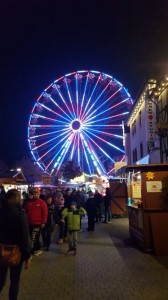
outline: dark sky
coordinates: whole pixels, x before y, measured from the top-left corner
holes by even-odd
[[[0,126],[1,132],[0,159],[12,161],[28,152],[27,141],[27,124],[30,112],[35,100],[46,86],[60,76],[73,71],[83,69],[93,69],[108,73],[112,75],[124,84],[131,94],[135,98],[148,75],[168,72],[168,0],[118,0],[84,1],[80,0],[30,1],[11,1],[5,0],[0,2],[0,99],[1,103],[0,110]]]

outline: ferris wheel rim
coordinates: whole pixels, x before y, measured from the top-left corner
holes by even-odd
[[[112,124],[99,124],[100,121],[104,122],[111,117],[101,117],[104,112],[99,112],[98,116],[100,116],[99,120],[95,120],[97,116],[94,115],[97,110],[96,105],[101,97],[106,91],[109,86],[111,81],[118,87],[118,91],[115,91],[115,95],[110,96],[113,98],[116,94],[122,90],[127,96],[124,100],[119,103],[116,103],[112,108],[117,111],[117,106],[129,100],[132,104],[133,102],[130,95],[123,85],[117,80],[114,77],[103,72],[92,70],[79,70],[67,74],[55,80],[45,89],[37,99],[30,115],[28,126],[28,139],[30,151],[38,165],[46,172],[50,173],[54,170],[48,170],[41,160],[57,146],[51,146],[53,147],[51,151],[47,150],[47,154],[40,157],[35,152],[44,146],[47,147],[47,144],[52,143],[56,137],[49,140],[39,146],[33,148],[31,143],[32,143],[33,138],[43,138],[47,135],[51,135],[54,133],[59,133],[59,130],[62,131],[62,135],[65,139],[69,139],[65,143],[62,152],[61,163],[63,161],[68,150],[75,135],[76,134],[78,146],[80,142],[86,161],[87,161],[87,154],[88,148],[92,149],[93,163],[95,167],[101,172],[98,173],[108,173],[100,162],[97,166],[98,159],[97,155],[93,148],[93,145],[98,148],[98,144],[92,139],[96,137],[96,133],[100,133],[100,129],[105,127],[110,128],[121,128],[122,124]],[[32,125],[32,119],[40,118],[46,121],[46,119],[54,124],[44,124],[42,128],[59,129],[49,133],[44,133],[40,135],[30,136],[30,131],[41,127],[37,124]],[[98,76],[96,83],[88,100],[83,111],[82,110],[85,101],[85,95],[90,75]],[[74,104],[71,98],[70,91],[68,94],[68,80],[75,74],[76,90],[76,104]],[[36,109],[37,103],[45,109],[61,118],[61,120],[55,120],[54,117],[51,118],[35,113]],[[63,110],[60,104],[56,103],[48,92],[53,86],[55,88],[67,111],[62,116]],[[84,90],[81,101],[81,107],[79,107],[79,91],[77,86],[79,79],[84,73],[87,78],[86,79]],[[109,80],[106,86],[97,97],[94,103],[89,107],[93,96],[100,81],[100,80]],[[40,100],[44,97],[49,98],[59,110],[59,113],[54,111],[45,104],[41,104]],[[60,90],[59,85],[63,80],[67,90],[69,100],[65,99]],[[111,136],[122,139],[121,135],[106,133],[104,129],[104,135]],[[76,130],[72,128],[75,121],[80,123],[80,127]],[[100,152],[105,154],[108,158],[108,153],[99,145]],[[111,97],[107,98],[105,103],[101,103],[99,109],[109,102]],[[111,116],[112,119],[123,116],[123,113],[118,114]],[[121,150],[112,143],[108,142],[109,146],[113,147],[117,150]],[[104,138],[97,138],[102,142],[107,142]],[[78,164],[80,161],[80,153],[78,153]],[[74,151],[72,148],[71,153],[71,159]],[[109,112],[109,107],[105,110]],[[63,132],[67,130],[67,135]],[[120,153],[124,154],[123,149]],[[69,125],[65,122],[70,122],[70,125]],[[88,157],[90,155],[88,151]],[[54,166],[57,166],[56,162]],[[126,116],[127,112],[124,113]]]

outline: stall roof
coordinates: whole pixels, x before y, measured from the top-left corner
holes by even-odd
[[[22,172],[18,171],[20,172],[16,171],[0,170],[0,178],[7,178],[5,179],[9,178],[13,179],[12,178],[20,179],[22,181],[26,181],[26,179]]]
[[[148,170],[146,171],[153,170],[168,170],[168,163],[164,163],[162,164],[152,164],[136,165],[138,164],[131,165],[127,165],[125,168],[126,172],[128,172],[134,169],[139,170],[145,171]]]

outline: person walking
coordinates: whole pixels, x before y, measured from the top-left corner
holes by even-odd
[[[32,242],[32,255],[37,256],[42,253],[41,249],[40,238],[41,229],[43,229],[44,228],[47,221],[48,213],[48,211],[46,203],[41,199],[39,197],[40,194],[38,189],[37,188],[33,188],[30,192],[33,196],[32,200],[28,201],[25,208],[27,216],[29,228],[29,231]]]
[[[29,233],[27,221],[26,217],[25,212],[21,207],[20,202],[21,204],[21,197],[19,192],[15,189],[10,189],[7,193],[0,210],[0,293],[5,285],[8,269],[10,269],[10,279],[9,296],[9,300],[17,300],[18,298],[21,271],[24,263],[25,269],[29,269],[30,263],[31,251],[29,239]],[[4,262],[4,258],[2,249],[5,249],[6,247],[11,249],[13,247],[17,247],[20,254],[17,264]]]
[[[50,196],[48,196],[46,200],[47,207],[48,211],[48,216],[46,224],[44,228],[42,228],[42,230],[43,246],[45,249],[45,251],[49,251],[51,242],[51,234],[53,230],[55,222],[54,221],[54,205],[52,203],[52,197]]]
[[[106,196],[105,194],[103,201],[104,199],[105,214],[105,220],[102,222],[106,224],[111,221],[111,200],[112,196],[111,195],[110,188],[106,188]]]
[[[3,203],[4,200],[6,196],[6,192],[5,191],[4,186],[1,185],[0,188],[0,207],[2,207]]]
[[[101,222],[102,216],[102,204],[103,200],[102,196],[98,191],[97,189],[95,192],[95,193],[94,197],[96,205],[96,223]]]
[[[65,241],[63,240],[65,236],[65,223],[61,221],[62,217],[62,212],[64,208],[64,200],[63,195],[60,191],[59,193],[58,191],[57,196],[55,200],[55,210],[54,208],[55,214],[55,221],[57,225],[58,223],[59,233],[59,238],[57,242],[57,244],[61,244]]]
[[[90,192],[89,194],[89,198],[86,203],[86,209],[88,217],[88,229],[86,230],[90,231],[94,231],[95,227],[96,210],[96,203],[93,192]]]
[[[64,205],[64,207],[68,209],[70,208],[70,205],[73,200],[74,200],[72,196],[72,190],[68,188],[67,188],[64,195],[64,202],[65,200]],[[65,217],[64,230],[64,242],[67,242],[67,232],[68,234],[67,230],[68,232],[67,225],[67,220]]]
[[[77,205],[76,202],[72,201],[70,205],[70,208],[65,208],[62,213],[62,221],[64,221],[66,217],[67,221],[67,233],[69,248],[67,252],[68,253],[74,251],[74,255],[78,254],[77,253],[78,237],[78,233],[80,229],[80,217],[86,214],[86,212],[84,208],[81,208],[77,209]]]

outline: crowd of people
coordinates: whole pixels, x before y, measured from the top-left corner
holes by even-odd
[[[10,268],[10,281],[9,300],[16,300],[18,296],[20,276],[23,265],[23,263],[26,269],[30,266],[32,257],[42,254],[42,249],[49,252],[50,248],[52,232],[57,232],[56,244],[68,243],[67,253],[73,252],[75,256],[77,253],[78,237],[78,233],[81,229],[82,221],[82,217],[88,215],[88,231],[95,231],[95,224],[100,222],[107,223],[111,221],[111,195],[109,187],[106,190],[106,195],[103,197],[98,191],[86,193],[84,190],[80,191],[72,190],[68,189],[54,192],[42,192],[37,188],[32,188],[28,193],[24,193],[22,201],[19,192],[15,189],[9,190],[6,194],[3,188],[1,188],[0,199],[0,293],[5,284],[8,269]],[[19,247],[20,255],[20,259],[16,262],[16,254],[18,254],[15,247]],[[14,257],[14,248],[15,250],[15,260]]]

